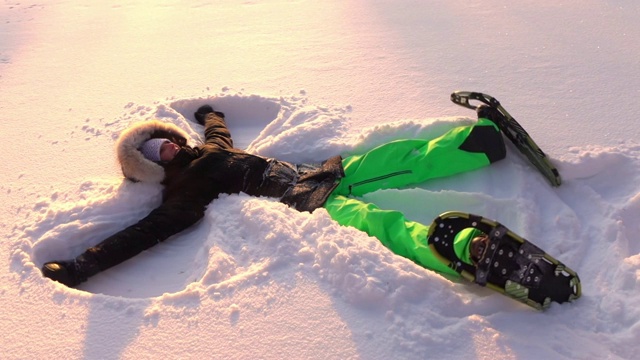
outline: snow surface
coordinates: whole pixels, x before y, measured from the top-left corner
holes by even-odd
[[[640,154],[637,98],[640,94],[640,5],[634,0],[600,1],[310,1],[49,1],[38,3],[12,1],[0,5],[0,103],[3,141],[0,291],[2,359],[131,359],[425,359],[636,359],[640,332]],[[389,252],[374,238],[332,222],[324,210],[301,214],[271,199],[232,194],[212,202],[202,223],[72,290],[42,277],[39,268],[45,261],[72,256],[145,215],[160,202],[160,187],[124,181],[112,150],[117,134],[134,122],[155,118],[177,124],[198,140],[202,130],[190,113],[206,102],[225,112],[237,145],[256,153],[292,161],[319,161],[335,154],[359,153],[391,139],[432,136],[473,120],[474,113],[448,102],[452,90],[482,91],[497,97],[524,126],[559,167],[565,184],[553,189],[510,147],[507,159],[489,168],[407,189],[378,191],[364,198],[385,208],[402,210],[411,219],[427,223],[446,209],[472,212],[496,219],[540,246],[581,274],[584,296],[573,304],[555,305],[541,313],[480,287],[448,280]]]

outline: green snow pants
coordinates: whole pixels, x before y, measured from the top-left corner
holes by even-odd
[[[422,183],[430,179],[448,176],[477,169],[504,158],[506,154],[503,138],[498,129],[489,119],[480,118],[475,125],[457,127],[437,138],[429,140],[414,139],[410,140],[397,140],[377,147],[362,155],[355,155],[344,158],[342,162],[345,173],[338,186],[329,197],[324,206],[332,218],[342,225],[354,227],[376,237],[388,248],[396,254],[407,258],[426,268],[445,274],[459,275],[439,261],[431,252],[427,244],[428,226],[409,220],[399,211],[382,210],[373,204],[363,202],[355,197],[381,189],[399,188],[414,184]]]

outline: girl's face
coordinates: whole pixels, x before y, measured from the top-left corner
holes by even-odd
[[[180,150],[180,146],[170,141],[167,141],[161,145],[160,150],[160,155],[161,161],[169,161],[173,160],[173,159],[179,151]]]

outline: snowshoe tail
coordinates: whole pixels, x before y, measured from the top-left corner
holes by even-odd
[[[478,101],[495,109],[498,114],[497,119],[493,119],[503,133],[535,167],[539,170],[542,175],[546,177],[553,186],[559,186],[562,182],[559,172],[544,153],[525,130],[502,106],[498,100],[489,95],[477,92],[457,91],[451,94],[451,100],[455,103],[461,106],[476,110],[478,106],[471,103],[471,101]]]

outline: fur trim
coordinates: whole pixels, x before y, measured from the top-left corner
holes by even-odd
[[[127,178],[134,181],[158,183],[162,182],[165,176],[164,168],[160,165],[145,158],[138,148],[146,141],[152,138],[167,138],[181,146],[186,145],[188,136],[186,132],[174,124],[161,122],[156,120],[152,120],[135,124],[121,133],[116,143],[117,157],[122,169],[123,175]]]

